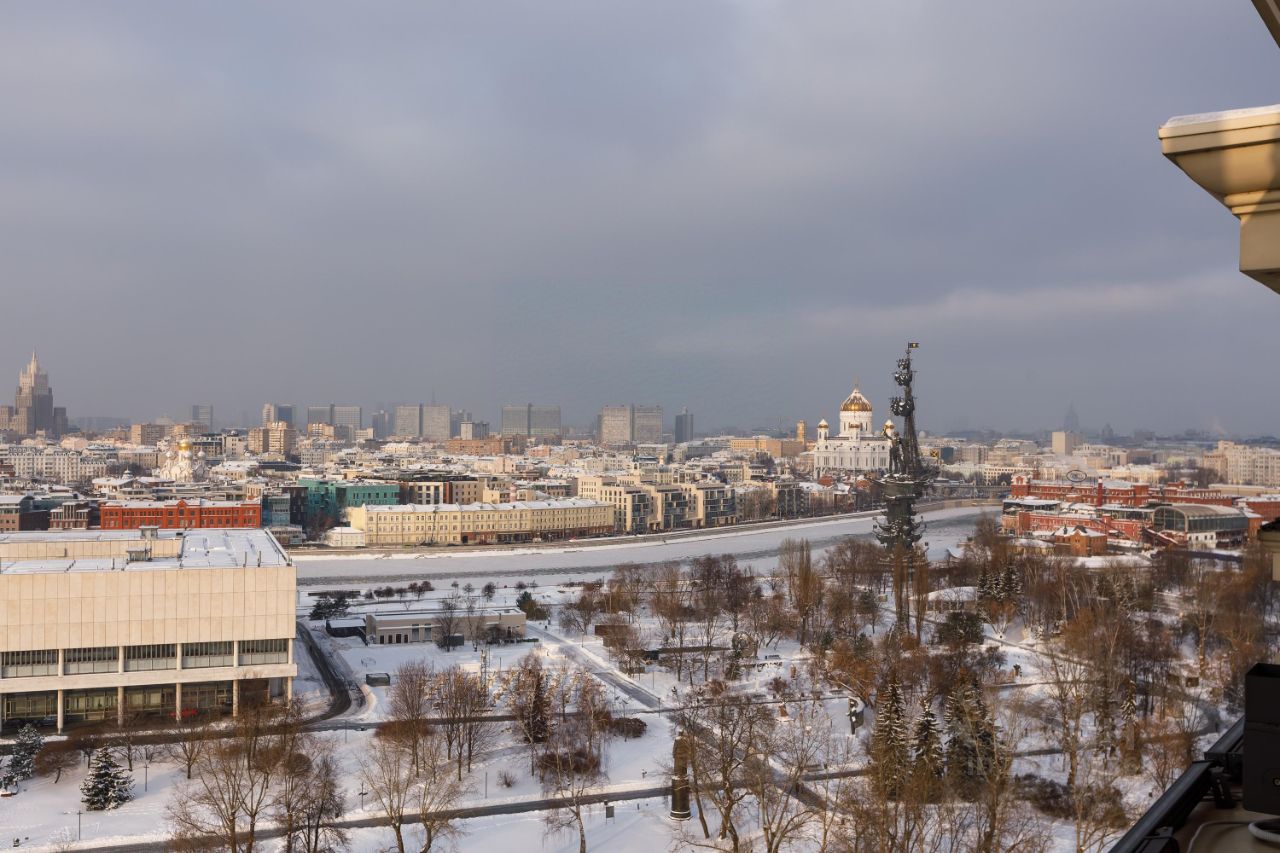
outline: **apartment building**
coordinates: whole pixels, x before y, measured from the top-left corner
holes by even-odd
[[[298,432],[285,421],[274,421],[262,427],[257,427],[249,430],[247,447],[250,452],[258,455],[271,454],[286,456],[293,453],[297,446]]]

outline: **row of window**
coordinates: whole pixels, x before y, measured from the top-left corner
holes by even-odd
[[[0,678],[58,676],[58,649],[0,652]],[[121,651],[119,647],[70,648],[63,651],[63,675],[118,672],[121,663]],[[148,644],[123,647],[123,671],[139,671],[173,669],[177,668],[177,644]],[[232,641],[215,641],[182,644],[182,667],[186,669],[236,665]],[[239,645],[239,662],[240,666],[288,662],[288,639],[270,639],[241,641]]]

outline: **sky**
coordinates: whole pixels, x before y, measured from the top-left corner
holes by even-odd
[[[1238,223],[1161,155],[1156,130],[1169,116],[1275,103],[1280,52],[1247,0],[928,1],[924,0],[546,0],[515,2],[6,3],[0,43],[0,388],[36,349],[69,416],[183,417],[193,402],[211,402],[221,424],[257,417],[263,403],[442,401],[496,423],[503,402],[561,403],[566,423],[588,424],[603,404],[631,401],[692,410],[698,430],[833,420],[855,379],[885,416],[894,363],[907,340],[917,340],[921,423],[932,430],[1059,428],[1071,402],[1085,427],[1213,430],[1238,435],[1280,432],[1270,376],[1280,350],[1280,297],[1238,273]]]

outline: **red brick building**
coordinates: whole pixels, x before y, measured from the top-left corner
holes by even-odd
[[[152,525],[164,529],[207,528],[247,528],[260,527],[262,521],[260,501],[215,501],[178,499],[174,501],[116,501],[102,503],[100,511],[101,529],[126,530]]]
[[[1066,503],[1084,503],[1099,506],[1108,504],[1135,507],[1140,507],[1155,499],[1148,485],[1116,480],[1103,480],[1078,482],[1035,480],[1018,474],[1011,479],[1010,498],[1035,498],[1057,500]]]

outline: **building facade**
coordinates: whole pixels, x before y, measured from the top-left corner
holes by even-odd
[[[613,509],[609,504],[583,499],[528,501],[530,502],[382,506],[372,505],[351,508],[348,512],[350,526],[364,532],[368,546],[464,545],[513,543],[601,535],[613,532]]]
[[[295,408],[293,404],[273,403],[267,403],[263,405],[262,420],[262,425],[266,426],[278,422],[283,422],[290,427],[296,428],[295,417]]]
[[[519,436],[539,438],[556,438],[562,434],[561,411],[559,406],[527,404],[505,404],[501,411],[501,433],[505,436]]]
[[[813,469],[815,476],[841,471],[857,472],[887,470],[889,466],[890,446],[888,440],[873,429],[873,411],[870,403],[856,386],[841,405],[838,435],[831,437],[826,419],[819,422],[817,440],[812,451]]]
[[[172,501],[107,501],[100,504],[100,525],[103,530],[133,530],[148,526],[164,529],[192,529],[255,528],[262,526],[262,501],[216,501],[199,499],[190,501],[180,499]]]
[[[237,713],[242,703],[288,698],[296,671],[294,660],[296,573],[286,554],[266,531],[188,531],[178,534],[111,533],[98,531],[0,534],[0,686],[0,733],[27,722],[63,727],[155,717],[179,720],[207,713]]]
[[[65,408],[53,406],[53,393],[46,373],[41,367],[34,351],[31,360],[21,372],[13,406],[0,406],[0,430],[12,431],[20,436],[44,435],[53,438],[61,437],[67,430],[67,420]]]
[[[249,452],[260,455],[265,454],[273,454],[285,456],[293,453],[296,449],[298,437],[297,431],[284,421],[273,421],[262,427],[257,427],[249,430],[247,446]]]
[[[673,438],[675,443],[679,444],[688,442],[693,440],[694,434],[694,425],[693,415],[688,412],[687,408],[683,408],[681,412],[675,416]]]

